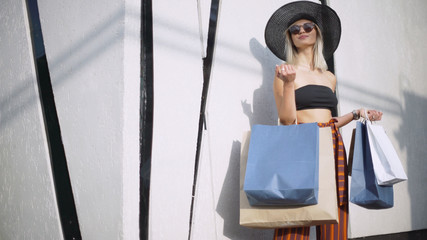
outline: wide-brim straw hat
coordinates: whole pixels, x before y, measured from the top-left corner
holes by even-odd
[[[285,31],[295,22],[301,19],[306,19],[314,22],[320,29],[322,33],[324,45],[323,53],[326,60],[330,58],[338,47],[341,35],[341,23],[339,18],[335,11],[328,6],[308,1],[298,1],[284,5],[274,12],[267,24],[265,30],[265,39],[267,47],[279,58],[286,61],[285,46],[285,42],[286,36]]]

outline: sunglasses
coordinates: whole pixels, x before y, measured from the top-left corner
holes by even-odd
[[[290,29],[288,29],[290,33],[295,35],[300,33],[300,29],[302,27],[306,33],[308,33],[312,31],[314,29],[315,25],[314,23],[304,23],[302,26],[300,25],[294,25],[290,27],[288,28]]]

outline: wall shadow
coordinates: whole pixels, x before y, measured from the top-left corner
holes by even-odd
[[[251,52],[255,59],[257,59],[260,64],[262,68],[262,84],[258,89],[254,90],[253,97],[253,102],[251,106],[246,100],[242,102],[242,107],[244,114],[248,117],[251,128],[254,124],[277,125],[278,122],[277,117],[277,112],[273,92],[273,83],[275,70],[275,66],[281,63],[282,61],[273,55],[269,49],[261,45],[257,39],[252,38],[249,43],[250,48]]]
[[[230,155],[229,164],[216,209],[217,213],[224,219],[223,235],[235,240],[264,239],[272,239],[274,230],[254,229],[240,226],[239,222],[240,206],[239,192],[240,170],[240,155],[241,141],[233,141]],[[243,113],[247,116],[251,127],[255,124],[277,125],[277,112],[273,92],[273,85],[275,65],[283,62],[276,57],[265,47],[260,44],[258,40],[252,38],[249,42],[250,49],[253,56],[260,64],[262,68],[262,82],[259,88],[255,89],[253,95],[253,103],[251,104],[245,100],[241,102]]]
[[[273,230],[255,229],[240,226],[239,221],[240,209],[239,211],[240,201],[240,189],[239,185],[240,179],[240,155],[241,141],[233,141],[229,164],[222,188],[216,208],[217,213],[223,218],[224,222],[223,231],[223,235],[234,240],[261,240],[266,239],[270,240],[273,239]]]
[[[402,150],[406,150],[406,156],[407,174],[408,178],[407,182],[408,186],[408,191],[410,198],[412,230],[418,230],[426,227],[427,217],[425,208],[420,209],[419,206],[427,205],[427,188],[424,186],[427,181],[427,176],[425,173],[427,169],[426,161],[427,157],[427,129],[426,125],[427,119],[427,98],[413,94],[407,91],[403,91],[404,101],[404,107],[401,115],[403,120],[398,131],[393,134],[397,140],[398,138],[399,146]],[[420,213],[420,211],[425,213]]]

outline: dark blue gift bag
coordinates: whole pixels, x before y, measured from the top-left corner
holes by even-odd
[[[244,190],[251,205],[280,205],[284,206],[317,204],[318,194],[318,176],[319,168],[318,164],[319,150],[319,128],[316,122],[306,124],[283,126],[254,125],[252,128],[244,186]]]
[[[352,175],[350,193],[350,202],[369,209],[384,209],[393,207],[394,202],[393,197],[393,186],[381,186],[377,183],[373,167],[372,159],[369,144],[369,142],[366,125],[359,121],[356,124],[356,128],[354,140],[354,147],[353,158]]]

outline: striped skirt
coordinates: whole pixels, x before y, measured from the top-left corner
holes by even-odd
[[[334,148],[335,164],[337,187],[337,192],[339,216],[339,224],[329,224],[317,226],[316,229],[317,240],[347,240],[348,218],[348,173],[345,149],[342,138],[335,124],[336,120],[332,119],[327,123],[318,123],[319,127],[330,127],[332,131],[332,136]],[[310,227],[298,227],[294,228],[275,229],[274,240],[308,240],[309,238]]]

